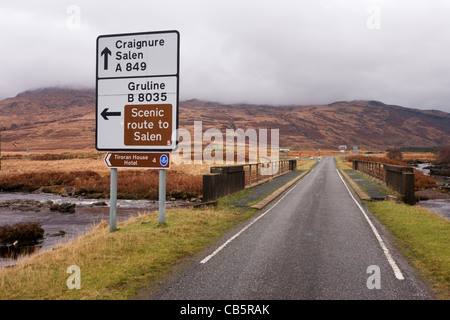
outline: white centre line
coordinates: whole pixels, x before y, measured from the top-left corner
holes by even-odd
[[[336,170],[339,176],[346,188],[352,198],[357,205],[360,210],[369,224],[379,243],[388,261],[392,268],[397,279],[402,280],[404,280],[404,276],[392,257],[389,251],[377,230],[368,217],[365,211],[358,202],[353,196],[351,192],[346,183],[339,172],[337,168]]]

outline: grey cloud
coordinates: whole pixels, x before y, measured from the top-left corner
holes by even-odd
[[[95,38],[102,34],[178,29],[181,35],[180,99],[196,98],[230,103],[238,102],[274,104],[304,104],[327,103],[339,100],[372,99],[413,108],[436,109],[450,112],[450,58],[450,20],[450,3],[443,1],[411,0],[348,1],[240,0],[90,1],[43,1],[19,0],[0,5],[0,36],[4,50],[0,64],[0,97],[4,98],[28,89],[56,85],[93,87],[95,83]],[[67,10],[72,4],[80,8],[80,28],[70,28],[68,21],[73,17]],[[369,9],[372,5],[380,10],[380,29],[369,30],[367,22],[374,14]]]

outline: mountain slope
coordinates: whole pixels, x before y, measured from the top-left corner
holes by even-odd
[[[306,106],[276,106],[237,104],[231,105],[195,100],[180,102],[179,127],[192,131],[194,121],[202,121],[203,129],[217,128],[224,134],[227,129],[280,129],[280,146],[295,149],[336,149],[339,145],[356,146],[363,149],[382,150],[395,147],[416,146],[437,146],[450,145],[450,114],[441,111],[419,110],[384,104],[376,101],[364,101],[336,102],[328,105]],[[41,152],[66,150],[95,151],[95,91],[48,88],[21,93],[15,97],[0,101],[0,128],[6,128],[2,133],[2,151],[23,152],[28,149]]]
[[[280,129],[280,143],[281,147],[302,148],[321,148],[336,149],[339,145],[358,146],[365,149],[385,150],[387,148],[413,146],[441,146],[450,144],[450,114],[439,111],[426,111],[387,105],[380,102],[368,101],[339,102],[324,106],[283,106],[227,105],[190,100],[183,103],[180,112],[180,118],[184,122],[192,124],[194,120],[202,120],[203,128],[214,127],[223,131],[228,128]]]
[[[47,88],[31,91],[27,91],[19,94],[15,97],[0,101],[0,128],[5,130],[2,134],[2,150],[22,152],[28,149],[45,151],[62,149],[78,149],[93,148],[95,139],[95,90],[80,90]]]

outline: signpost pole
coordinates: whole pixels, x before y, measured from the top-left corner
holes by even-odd
[[[0,171],[1,169],[1,159],[2,161],[1,152],[1,129],[0,132]]]
[[[117,178],[118,174],[117,172],[117,168],[111,168],[111,172],[110,193],[110,232],[116,230],[116,220],[117,200]]]
[[[145,32],[103,35],[97,37],[96,72],[96,150],[108,152],[104,159],[106,166],[111,168],[110,209],[110,231],[116,230],[117,184],[117,168],[144,168],[159,169],[159,224],[165,224],[166,196],[166,169],[170,168],[170,152],[176,149],[178,142],[178,136],[173,134],[178,128],[179,94],[179,65],[180,47],[179,31]]]
[[[1,162],[2,158],[1,153],[1,149],[2,135],[2,131],[6,130],[6,127],[2,128],[0,128],[0,171],[1,169]]]
[[[165,220],[166,202],[166,170],[164,169],[160,169],[159,172],[159,224],[165,224]]]

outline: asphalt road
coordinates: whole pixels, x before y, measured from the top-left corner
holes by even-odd
[[[250,221],[228,235],[204,253],[150,299],[221,300],[244,299],[252,300],[346,299],[430,299],[426,288],[402,256],[393,246],[392,241],[362,204],[356,202],[338,174],[333,158],[324,158],[310,173],[269,205]]]

